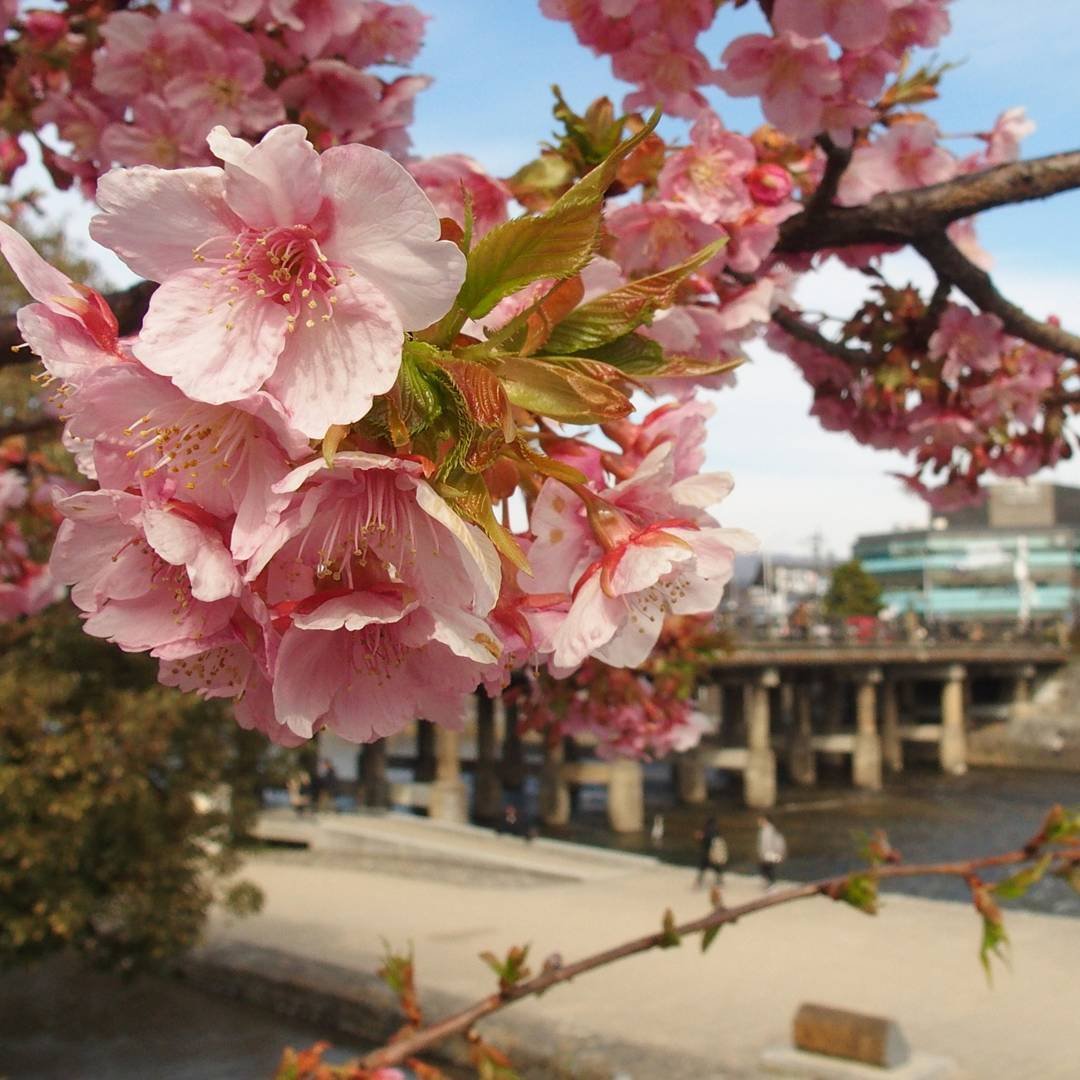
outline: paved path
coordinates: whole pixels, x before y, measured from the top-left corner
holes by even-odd
[[[695,942],[624,961],[506,1011],[553,1032],[687,1053],[716,1064],[713,1076],[754,1076],[762,1048],[789,1040],[791,1018],[801,1001],[812,1001],[891,1016],[899,1021],[914,1049],[956,1059],[960,1078],[1074,1080],[1080,1076],[1080,921],[1018,912],[1006,913],[1013,948],[1012,970],[998,969],[991,989],[977,963],[979,920],[968,906],[890,895],[877,919],[819,898],[760,914],[723,930],[705,958]],[[529,941],[536,963],[557,950],[566,961],[659,927],[666,906],[681,920],[704,912],[706,896],[692,889],[692,873],[648,860],[490,835],[478,829],[434,827],[418,819],[389,818],[353,824],[358,833],[409,846],[419,867],[429,854],[436,859],[427,877],[334,867],[325,860],[255,858],[244,871],[267,891],[267,904],[261,917],[238,922],[217,921],[210,942],[261,945],[371,973],[383,952],[381,940],[414,944],[419,984],[470,1000],[491,990],[492,978],[476,953]],[[501,888],[478,884],[484,866],[501,862],[559,877]],[[440,881],[437,858],[450,852],[476,874]],[[731,876],[726,897],[733,904],[760,893],[758,882]],[[677,1074],[650,1067],[631,1076],[673,1080]],[[349,830],[326,815],[311,828]]]

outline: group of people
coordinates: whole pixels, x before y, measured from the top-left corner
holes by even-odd
[[[729,860],[728,844],[720,833],[716,816],[710,816],[694,836],[698,843],[698,873],[695,884],[698,888],[704,884],[707,873],[712,872],[717,886],[722,884],[723,876]],[[768,818],[763,815],[757,818],[756,854],[760,872],[768,888],[775,884],[778,868],[788,855],[785,837]]]

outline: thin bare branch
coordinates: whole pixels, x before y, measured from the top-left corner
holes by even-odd
[[[970,261],[943,232],[919,237],[913,245],[928,262],[940,279],[951,281],[981,310],[998,316],[1009,333],[1042,348],[1080,360],[1080,337],[1058,326],[1035,319],[1002,295],[995,286],[989,274]]]
[[[778,308],[772,314],[772,321],[793,338],[810,345],[840,360],[856,369],[877,363],[879,359],[868,351],[855,349],[826,337],[816,328],[802,319],[793,310],[786,308]]]
[[[806,219],[812,219],[826,212],[832,205],[835,199],[841,178],[850,163],[853,150],[849,147],[845,148],[837,147],[828,135],[819,135],[816,141],[826,155],[826,167],[821,181],[806,205],[805,214]]]
[[[372,1069],[398,1065],[453,1035],[466,1032],[479,1020],[508,1006],[514,1002],[535,995],[584,973],[621,959],[671,944],[672,930],[651,933],[591,955],[573,963],[544,969],[539,975],[484,998],[461,1011],[369,1054],[359,1062],[362,1068]],[[877,880],[931,876],[950,876],[969,881],[981,870],[1007,867],[1030,862],[1039,855],[1046,843],[1046,825],[1042,830],[1019,849],[1001,854],[949,863],[878,866],[766,893],[746,903],[732,907],[718,907],[704,916],[675,927],[673,932],[681,938],[716,929],[762,910],[819,895],[836,899],[854,878],[869,876]],[[1080,864],[1080,843],[1054,852],[1056,863],[1052,870]]]

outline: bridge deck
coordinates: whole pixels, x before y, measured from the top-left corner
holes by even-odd
[[[1028,664],[1058,666],[1067,663],[1072,655],[1070,649],[1054,645],[1019,642],[997,643],[938,642],[921,644],[891,643],[860,645],[816,645],[804,643],[778,644],[757,643],[736,647],[732,652],[718,655],[711,666],[716,670],[769,667],[800,668],[833,666],[928,665],[945,665],[950,664],[1008,666]]]

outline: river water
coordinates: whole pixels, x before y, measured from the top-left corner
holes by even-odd
[[[780,804],[768,815],[786,837],[789,855],[781,875],[792,880],[810,880],[864,865],[858,855],[859,837],[882,827],[907,863],[937,862],[1011,850],[1035,833],[1051,805],[1080,806],[1080,778],[1077,774],[993,769],[975,770],[956,778],[926,767],[888,778],[885,790],[877,793],[856,791],[839,775],[812,789],[781,788]],[[672,794],[669,767],[659,763],[646,766],[646,826],[660,813],[664,819],[664,838],[657,847],[651,843],[648,832],[618,836],[607,830],[602,788],[582,788],[573,825],[565,829],[542,829],[544,835],[629,851],[653,854],[668,862],[694,866],[698,857],[693,835],[710,812],[715,814],[730,851],[729,870],[755,873],[756,812],[743,808],[736,784],[717,788],[724,774],[711,775],[713,797],[708,807],[678,807]],[[1054,914],[1080,916],[1080,896],[1058,880],[1040,882],[1014,906]],[[954,900],[968,899],[964,883],[944,877],[890,883],[889,888],[920,896]]]

